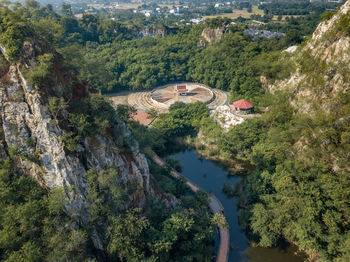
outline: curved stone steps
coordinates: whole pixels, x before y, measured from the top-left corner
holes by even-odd
[[[228,98],[228,94],[225,92],[221,90],[217,89],[212,89],[215,95],[215,100],[208,104],[208,107],[212,109],[225,104]]]

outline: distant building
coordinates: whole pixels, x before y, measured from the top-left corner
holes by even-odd
[[[251,113],[253,108],[253,105],[251,103],[244,99],[242,99],[237,101],[236,100],[233,104],[233,105],[235,109],[235,110],[239,111],[243,113]]]
[[[198,24],[206,20],[204,19],[206,18],[194,18],[196,19],[191,19],[190,22],[194,24]]]
[[[178,85],[178,83],[175,88],[175,92],[179,93],[181,95],[187,95],[187,94],[189,90],[187,89],[187,85],[185,84]]]
[[[147,17],[148,17],[154,12],[151,10],[142,10],[139,12],[143,14]]]
[[[213,6],[216,8],[219,8],[224,6],[224,4],[222,3],[217,3]]]
[[[286,35],[284,33],[268,31],[266,30],[265,30],[247,29],[243,31],[245,32],[244,33],[252,36],[253,40],[259,37],[262,37],[270,39],[274,37],[282,37]]]

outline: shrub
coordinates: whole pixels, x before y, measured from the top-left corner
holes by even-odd
[[[53,54],[49,53],[37,57],[39,58],[38,59],[39,65],[33,68],[27,72],[28,83],[32,85],[39,85],[49,76],[50,72],[50,70],[52,67]]]

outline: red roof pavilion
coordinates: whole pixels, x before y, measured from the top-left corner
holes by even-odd
[[[252,109],[253,107],[253,105],[251,103],[244,99],[240,99],[242,100],[235,101],[233,104],[235,107],[240,109],[241,111],[241,109],[245,110]]]
[[[176,87],[175,91],[178,92],[182,92],[180,93],[184,92],[187,92],[188,91],[187,86],[188,85],[176,85]]]

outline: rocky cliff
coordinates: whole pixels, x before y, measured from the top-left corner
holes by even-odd
[[[179,29],[166,27],[145,26],[132,26],[132,31],[135,37],[139,38],[144,37],[164,37],[174,32]]]
[[[9,156],[15,161],[17,172],[34,177],[41,186],[50,190],[63,186],[67,200],[65,207],[66,213],[75,220],[78,225],[85,225],[89,223],[89,208],[90,204],[87,197],[89,193],[89,186],[86,173],[90,168],[99,171],[110,168],[115,168],[119,175],[115,185],[121,184],[126,187],[137,184],[136,188],[128,196],[128,201],[124,202],[124,208],[139,207],[146,211],[146,202],[147,198],[163,199],[168,207],[176,205],[178,201],[173,197],[162,193],[158,190],[151,176],[145,156],[139,151],[137,142],[133,138],[123,122],[119,121],[108,131],[108,135],[98,134],[84,138],[82,143],[78,144],[78,153],[71,153],[65,147],[62,137],[64,133],[62,123],[67,122],[67,109],[62,112],[63,119],[56,121],[48,109],[47,104],[50,96],[60,96],[69,89],[66,84],[74,76],[64,72],[62,59],[57,52],[38,39],[28,39],[24,44],[21,52],[19,62],[10,64],[6,59],[6,49],[1,45],[0,92],[0,129],[1,135],[0,154],[2,158]],[[49,79],[41,85],[30,85],[24,76],[24,71],[34,69],[38,64],[37,57],[47,53],[53,54],[53,67],[50,71]],[[93,240],[95,247],[99,249],[103,248],[101,240],[96,234]],[[90,87],[80,85],[80,93],[89,94]],[[67,95],[71,103],[76,98],[73,94],[77,92],[73,86],[73,91]]]
[[[288,78],[277,82],[269,88],[273,91],[277,89],[282,90],[288,89],[295,95],[291,101],[293,105],[299,112],[310,113],[320,111],[320,110],[328,113],[333,110],[334,100],[339,94],[348,92],[350,87],[349,80],[350,70],[349,66],[350,62],[350,34],[349,30],[350,12],[350,3],[348,0],[333,17],[319,24],[312,36],[305,46],[301,46],[296,50],[294,50],[291,60],[295,65],[296,71]]]
[[[306,123],[312,132],[312,139],[301,135],[299,140],[295,145],[296,150],[301,154],[309,147],[317,146],[321,152],[327,152],[327,160],[334,172],[350,172],[349,168],[346,164],[350,156],[349,152],[346,146],[341,146],[349,143],[348,133],[347,129],[350,124],[349,107],[350,77],[350,1],[347,1],[331,18],[320,23],[310,39],[303,45],[294,50],[289,59],[287,54],[282,55],[283,59],[288,60],[294,64],[295,70],[287,79],[280,80],[269,86],[270,91],[282,90],[288,94],[288,100],[294,109],[294,113],[300,117],[307,116],[310,120],[311,124]],[[336,151],[332,143],[339,144]],[[338,132],[342,134],[340,137],[331,134],[336,134]]]
[[[207,28],[203,29],[201,36],[202,36],[207,43],[210,43],[216,40],[217,40],[221,39],[222,35],[227,31],[227,28],[225,27],[221,27],[217,28]]]

